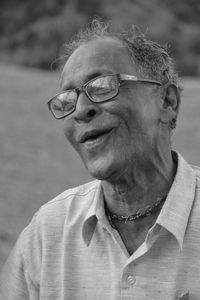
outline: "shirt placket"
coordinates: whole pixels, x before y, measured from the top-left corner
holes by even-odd
[[[121,300],[130,300],[137,299],[135,300],[143,299],[138,295],[138,291],[139,281],[138,283],[139,277],[138,279],[136,271],[134,268],[134,263],[138,258],[143,259],[141,258],[145,253],[149,252],[148,251],[159,236],[160,232],[160,227],[156,226],[154,226],[148,233],[148,237],[145,241],[128,260],[125,266],[124,265],[123,273],[121,279]]]
[[[134,293],[136,296],[135,290],[135,286],[137,279],[134,273],[135,272],[127,271],[123,273],[121,280],[121,300],[130,300],[135,299],[134,297]]]

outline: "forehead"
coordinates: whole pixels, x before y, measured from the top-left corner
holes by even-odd
[[[111,38],[99,38],[89,42],[81,46],[73,52],[66,63],[63,70],[61,80],[62,80],[61,84],[62,86],[75,85],[81,84],[97,76],[108,73],[121,73],[136,74],[136,68],[130,58],[128,51],[121,41]]]

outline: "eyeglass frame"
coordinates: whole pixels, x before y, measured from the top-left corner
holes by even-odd
[[[72,114],[76,109],[77,102],[80,94],[82,93],[80,92],[84,92],[85,94],[92,103],[104,103],[111,100],[116,97],[119,93],[119,89],[123,81],[127,81],[142,82],[146,83],[155,84],[160,86],[164,85],[160,82],[155,80],[147,79],[141,79],[134,75],[122,74],[119,73],[115,74],[105,74],[94,78],[85,83],[80,87],[77,87],[73,89],[67,89],[57,94],[53,97],[47,102],[48,107],[52,114],[56,119],[62,119]],[[100,101],[99,102],[95,101],[92,98],[88,93],[87,88],[86,90],[87,85],[91,83],[93,81],[99,78],[105,77],[107,76],[116,76],[117,80],[118,80],[117,93],[109,99]],[[60,95],[68,91],[76,91],[77,95],[77,98],[75,102],[74,108],[71,112],[64,115],[60,117],[57,117],[54,113],[51,107],[51,102]]]

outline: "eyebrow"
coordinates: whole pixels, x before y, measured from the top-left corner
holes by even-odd
[[[86,78],[85,83],[86,83],[91,80],[102,75],[103,75],[105,74],[101,71],[97,71],[92,73],[87,75]]]

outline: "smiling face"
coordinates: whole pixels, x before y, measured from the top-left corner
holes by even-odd
[[[120,88],[119,94],[113,99],[107,102],[101,103],[92,103],[83,92],[79,96],[77,103],[76,110],[70,115],[64,119],[64,128],[65,136],[80,155],[86,167],[94,178],[106,180],[111,180],[122,173],[138,160],[144,160],[152,154],[158,135],[159,110],[158,100],[154,91],[156,87],[154,85],[131,82],[125,82]],[[101,75],[117,73],[135,75],[140,77],[135,66],[131,60],[126,49],[120,41],[109,38],[99,38],[79,47],[70,57],[63,70],[61,86],[63,90],[82,86],[89,80]]]

